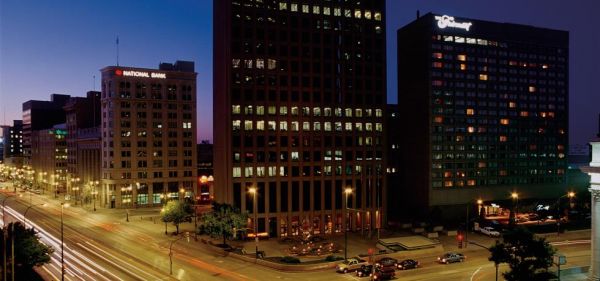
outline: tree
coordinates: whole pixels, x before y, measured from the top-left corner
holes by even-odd
[[[168,202],[161,212],[161,220],[166,223],[170,222],[174,224],[176,228],[176,234],[179,234],[179,225],[187,220],[192,216],[194,211],[191,205],[185,202],[182,202],[175,200]]]
[[[236,230],[239,230],[247,226],[248,213],[243,213],[238,209],[229,204],[221,204],[213,201],[212,211],[203,215],[200,221],[199,232],[208,234],[212,237],[223,237],[223,245],[226,245],[226,240],[234,235]]]
[[[14,236],[15,272],[18,280],[27,280],[29,276],[32,276],[34,266],[40,266],[50,262],[50,257],[54,250],[41,242],[33,229],[29,228],[26,229],[24,225],[18,222],[8,224],[5,229],[0,229],[0,235],[6,235],[7,243],[7,264],[11,265],[11,251],[13,238]],[[3,262],[3,255],[0,255],[0,261]],[[6,250],[1,247],[4,245],[0,243],[1,250]],[[10,266],[6,269],[10,271]]]
[[[533,233],[524,228],[515,228],[503,234],[503,242],[498,242],[489,249],[491,255],[488,259],[498,265],[501,263],[508,263],[510,270],[503,273],[504,278],[509,281],[527,280],[531,281],[544,280],[548,280],[555,277],[554,273],[548,271],[553,262],[553,256],[556,251],[544,238],[536,238]]]

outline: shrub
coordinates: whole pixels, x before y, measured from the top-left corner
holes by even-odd
[[[300,263],[300,260],[298,258],[290,256],[285,256],[280,259],[281,262],[286,263],[295,264]]]

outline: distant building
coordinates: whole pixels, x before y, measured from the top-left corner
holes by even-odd
[[[31,154],[31,168],[39,174],[43,173],[46,183],[41,185],[45,192],[50,192],[58,196],[63,196],[67,194],[68,183],[67,162],[67,145],[66,138],[67,134],[66,125],[64,124],[58,124],[49,129],[35,130],[31,132],[31,145],[32,149]]]
[[[30,100],[24,103],[22,107],[23,117],[23,151],[25,164],[31,167],[32,150],[37,149],[32,146],[32,138],[31,136],[33,131],[48,129],[57,124],[62,124],[66,122],[65,114],[63,107],[69,99],[70,95],[52,94],[50,101],[46,101]]]
[[[167,199],[194,200],[193,194],[197,194],[196,143],[196,74],[193,62],[178,61],[174,64],[161,63],[159,69],[151,69],[120,66],[109,66],[102,69],[101,124],[102,150],[102,183],[101,200],[107,208],[123,208],[153,206],[160,206]]]
[[[214,195],[214,188],[213,181],[214,183],[213,170],[213,144],[211,144],[207,141],[203,141],[199,144],[197,144],[197,149],[198,161],[197,159],[199,193],[197,197],[200,203],[207,204],[213,201]]]
[[[12,166],[21,167],[23,163],[23,152],[22,125],[22,120],[14,120],[12,126],[5,125],[0,127],[2,131],[2,144],[0,144],[2,147],[2,159],[3,163],[7,164]]]
[[[88,91],[86,97],[74,97],[70,98],[64,107],[66,118],[68,157],[68,171],[70,180],[76,180],[79,187],[82,188],[91,181],[99,181],[101,173],[101,144],[99,127],[101,122],[100,107],[100,92],[96,91]]]
[[[406,134],[401,138],[402,194],[397,201],[406,215],[423,217],[436,207],[453,207],[456,212],[443,212],[444,217],[464,212],[464,204],[473,204],[477,200],[510,200],[509,193],[519,192],[519,198],[544,197],[554,198],[559,194],[564,194],[566,186],[565,173],[567,166],[568,130],[568,74],[569,32],[515,24],[476,20],[429,13],[398,30],[398,84],[399,124],[390,130],[401,130]]]

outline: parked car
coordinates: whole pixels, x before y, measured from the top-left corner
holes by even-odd
[[[496,231],[494,228],[487,226],[489,227],[484,227],[480,229],[480,232],[485,235],[492,237],[498,237],[500,236],[500,232]]]
[[[356,271],[356,275],[359,277],[367,277],[372,275],[373,271],[373,265],[363,265],[358,269]]]
[[[366,261],[358,258],[350,258],[341,263],[339,263],[336,267],[336,271],[339,272],[345,273],[359,269],[362,265],[366,265],[367,263]]]
[[[462,262],[464,261],[466,257],[463,254],[451,252],[449,252],[437,258],[438,262],[440,263],[447,264],[457,262]]]
[[[380,268],[376,268],[373,274],[373,279],[376,280],[386,280],[393,279],[395,276],[395,269],[392,267],[384,267]]]
[[[398,263],[398,262],[396,259],[388,257],[384,257],[376,261],[375,265],[378,267],[396,267]]]
[[[416,261],[411,259],[407,259],[402,261],[397,264],[397,268],[401,270],[412,269],[419,267],[420,263]]]

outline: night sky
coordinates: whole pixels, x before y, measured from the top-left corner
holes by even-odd
[[[12,124],[12,119],[22,119],[22,103],[29,99],[48,100],[51,93],[61,93],[84,97],[86,91],[94,89],[93,76],[97,76],[95,89],[99,90],[100,68],[116,64],[116,37],[120,36],[120,65],[152,68],[156,68],[159,62],[173,62],[177,60],[195,60],[198,76],[198,139],[212,139],[212,0],[147,1],[99,0],[94,1],[66,0],[41,1],[25,0],[0,0],[0,124]],[[600,1],[594,0],[565,1],[561,0],[513,0],[493,1],[471,0],[454,1],[446,0],[387,0],[388,103],[397,103],[396,64],[396,30],[415,19],[417,9],[423,14],[430,12],[485,20],[523,24],[570,31],[570,144],[584,144],[596,135],[600,107],[600,93],[597,83],[600,79],[600,31],[596,19],[600,10]]]

